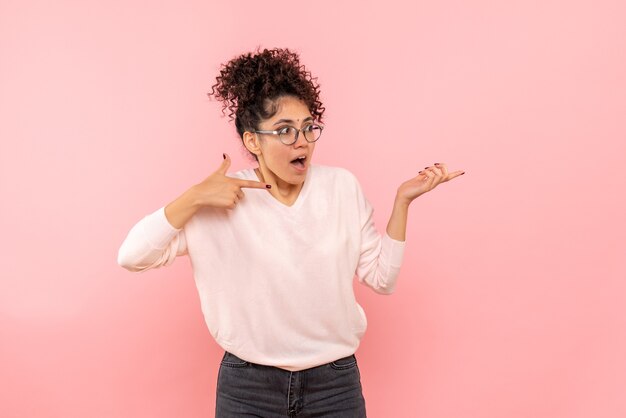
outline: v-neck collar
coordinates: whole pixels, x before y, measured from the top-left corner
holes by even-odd
[[[297,197],[295,202],[290,206],[283,203],[276,198],[268,191],[265,193],[261,193],[265,199],[273,205],[277,207],[286,212],[292,212],[297,210],[303,203],[309,191],[312,176],[311,173],[315,166],[316,165],[310,164],[307,171],[304,183]],[[249,173],[253,180],[257,181],[261,181],[258,176],[254,168],[249,168]]]

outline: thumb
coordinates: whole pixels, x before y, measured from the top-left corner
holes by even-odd
[[[218,172],[225,175],[231,163],[231,161],[230,157],[226,154],[225,153],[223,154],[224,160],[220,166],[217,171]]]

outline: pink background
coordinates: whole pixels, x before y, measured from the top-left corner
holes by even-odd
[[[249,166],[232,125],[220,113],[220,104],[206,97],[222,62],[256,47],[293,47],[321,84],[327,126],[312,163],[347,167],[356,174],[374,207],[378,229],[384,231],[398,185],[436,161],[467,173],[415,200],[410,209],[405,260],[395,295],[382,296],[355,282],[357,297],[368,315],[369,328],[357,353],[369,417],[476,418],[626,417],[626,222],[626,143],[626,7],[622,1],[558,1],[316,2],[88,1],[0,0],[0,229],[2,233],[0,305],[0,408],[1,417],[212,417],[217,373],[223,352],[206,330],[187,256],[179,258],[172,266],[137,275],[116,264],[117,250],[133,224],[215,171],[228,151],[235,171]]]

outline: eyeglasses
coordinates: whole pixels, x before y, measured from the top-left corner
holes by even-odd
[[[292,145],[297,141],[300,131],[302,131],[306,140],[311,143],[316,141],[320,138],[323,128],[323,126],[315,124],[311,124],[297,130],[295,127],[291,126],[284,127],[278,130],[255,130],[251,132],[257,133],[278,135],[281,142],[286,145]]]

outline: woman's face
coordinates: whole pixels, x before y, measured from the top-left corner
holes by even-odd
[[[306,140],[302,131],[301,131],[296,142],[290,145],[283,144],[278,135],[266,134],[253,134],[259,138],[257,155],[260,167],[266,169],[261,172],[269,172],[285,182],[296,185],[301,184],[305,179],[316,143],[310,143]],[[293,96],[283,96],[275,101],[279,109],[272,118],[262,121],[259,126],[258,130],[277,130],[289,126],[299,129],[314,122],[311,114],[305,102]],[[294,163],[293,160],[301,156],[306,156],[302,163]]]

